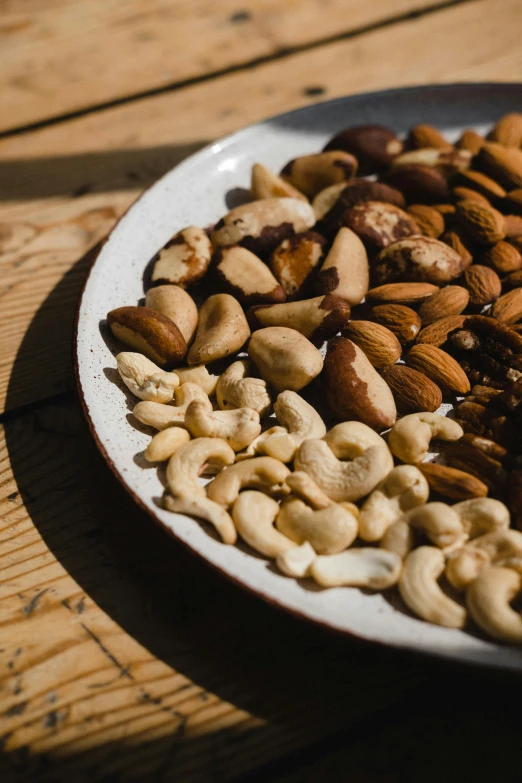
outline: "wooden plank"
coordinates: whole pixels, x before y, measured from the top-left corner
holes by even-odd
[[[405,658],[384,649],[364,647],[305,624],[244,593],[183,550],[137,510],[98,457],[75,404],[45,407],[7,422],[0,445],[0,737],[2,780],[47,780],[45,773],[57,769],[74,781],[140,773],[142,780],[226,781],[345,728],[404,698],[440,668],[420,660],[405,664]],[[70,777],[73,768],[85,777]]]
[[[336,36],[407,13],[438,5],[441,0],[352,0],[348,3],[343,0],[241,0],[157,0],[153,4],[139,0],[74,0],[54,0],[25,0],[3,8],[0,30],[2,114],[0,130],[14,128],[194,78],[276,54],[287,48],[305,45],[332,36]]]
[[[329,97],[362,90],[409,83],[480,79],[513,80],[522,75],[522,54],[518,38],[519,0],[477,0],[466,4],[337,43],[170,93],[142,100],[37,131],[0,140],[0,174],[4,202],[0,209],[0,223],[6,247],[13,247],[0,257],[3,290],[0,323],[3,330],[3,351],[0,357],[0,398],[8,410],[69,387],[67,336],[57,328],[59,345],[48,339],[45,325],[54,308],[61,307],[59,318],[72,319],[73,300],[78,294],[85,265],[68,276],[66,304],[59,281],[111,222],[110,210],[119,215],[139,191],[197,145],[262,117],[311,102],[305,88],[315,84]],[[76,241],[56,255],[54,247],[62,230]],[[90,213],[91,231],[84,235],[73,227]],[[19,351],[23,337],[37,311],[39,315],[28,335],[30,350]],[[446,56],[441,58],[440,41],[444,41]],[[44,376],[38,373],[40,363],[47,367]],[[17,354],[16,372],[10,371]],[[386,51],[386,68],[381,67]]]

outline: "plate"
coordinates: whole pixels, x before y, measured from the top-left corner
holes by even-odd
[[[434,124],[454,140],[465,127],[483,131],[502,115],[522,105],[522,85],[479,84],[407,88],[347,97],[296,110],[248,127],[201,150],[168,173],[143,194],[117,224],[100,251],[87,278],[78,309],[75,348],[77,384],[85,415],[98,447],[113,472],[140,507],[173,536],[234,581],[273,604],[323,626],[373,642],[477,664],[522,671],[522,650],[489,642],[478,635],[431,625],[411,616],[395,596],[365,593],[355,588],[320,589],[306,580],[295,581],[277,573],[272,564],[244,548],[224,546],[194,519],[165,511],[158,505],[163,489],[157,469],[146,464],[142,454],[150,439],[149,428],[137,429],[128,421],[135,401],[119,381],[114,356],[121,348],[109,335],[104,324],[107,311],[123,305],[136,304],[144,296],[143,275],[148,262],[174,232],[190,224],[205,226],[215,223],[234,203],[243,188],[249,188],[251,164],[260,161],[277,172],[290,158],[320,150],[328,138],[346,126],[370,123],[390,126],[401,134],[418,122]]]

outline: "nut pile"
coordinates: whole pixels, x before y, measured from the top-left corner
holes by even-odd
[[[139,401],[133,411],[136,420],[157,430],[145,453],[147,461],[166,464],[165,508],[209,522],[227,545],[240,538],[290,577],[314,579],[320,586],[359,586],[379,591],[396,585],[408,609],[426,621],[453,628],[476,627],[495,639],[522,644],[522,616],[510,605],[522,591],[522,531],[522,476],[522,114],[501,117],[485,139],[469,129],[452,145],[433,126],[415,125],[403,141],[389,128],[362,125],[339,132],[321,152],[293,159],[277,174],[258,163],[252,169],[251,201],[233,209],[208,231],[191,225],[175,234],[154,259],[145,306],[124,306],[110,312],[107,319],[113,335],[131,350],[116,355],[120,377]],[[431,441],[446,441],[441,461],[427,461]],[[435,413],[444,401],[455,407],[451,418]],[[327,403],[328,413],[321,415],[312,395]],[[214,476],[205,488],[198,478],[202,476]]]

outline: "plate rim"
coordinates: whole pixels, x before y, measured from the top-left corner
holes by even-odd
[[[142,512],[179,544],[216,572],[243,590],[281,611],[329,632],[355,641],[359,644],[374,645],[415,656],[440,659],[457,666],[470,666],[522,675],[522,669],[509,664],[471,657],[463,659],[443,649],[432,650],[410,646],[407,641],[401,642],[386,641],[366,636],[360,632],[337,626],[327,619],[314,617],[295,607],[279,601],[262,590],[244,582],[220,565],[207,558],[198,548],[180,536],[170,527],[166,527],[161,520],[128,483],[109,455],[98,433],[91,417],[81,382],[78,333],[81,310],[88,283],[95,266],[104,247],[138,203],[161,181],[175,170],[191,165],[194,160],[208,156],[217,148],[224,149],[252,130],[281,118],[289,118],[317,106],[332,106],[363,98],[369,100],[398,93],[410,93],[443,92],[458,89],[465,89],[477,92],[500,88],[515,92],[522,92],[522,82],[487,81],[483,82],[452,82],[423,85],[411,85],[359,92],[309,104],[250,123],[209,143],[168,170],[151,184],[125,209],[109,232],[97,244],[81,257],[79,261],[92,256],[79,293],[74,319],[71,347],[75,391],[89,432],[101,456],[120,485]]]

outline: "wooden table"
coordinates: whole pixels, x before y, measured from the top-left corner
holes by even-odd
[[[74,396],[70,359],[71,325],[91,250],[144,188],[187,155],[214,138],[267,115],[339,95],[388,86],[443,81],[522,79],[521,0],[474,0],[450,2],[431,0],[148,0],[26,1],[4,5],[0,28],[0,220],[1,306],[0,393],[3,413],[0,508],[0,781],[151,781],[337,781],[389,783],[393,781],[487,780],[519,781],[520,685],[514,678],[413,657],[336,637],[292,618],[243,593],[164,536],[130,502],[101,461],[87,433]]]

